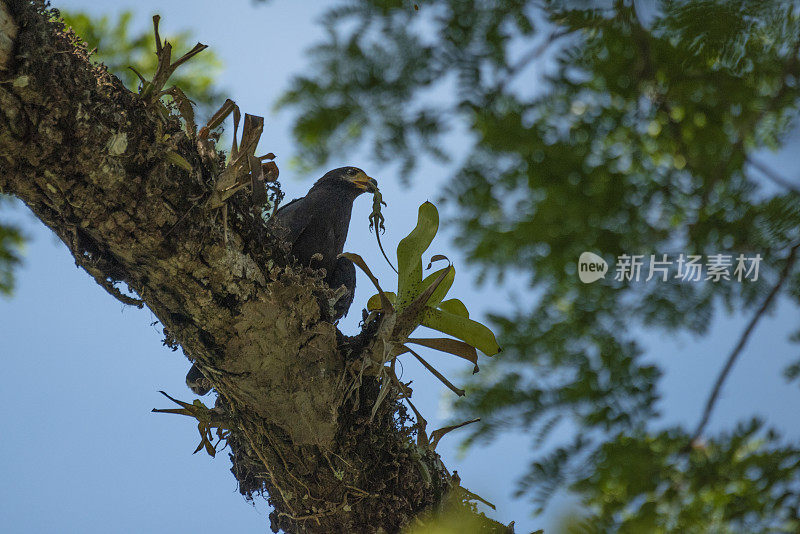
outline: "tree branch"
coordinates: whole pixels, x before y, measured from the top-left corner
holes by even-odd
[[[273,530],[292,532],[396,532],[420,513],[439,504],[452,487],[450,476],[435,451],[412,443],[409,423],[393,388],[371,421],[370,413],[381,386],[376,377],[351,377],[349,364],[368,358],[376,327],[374,321],[356,338],[343,338],[332,323],[328,302],[333,292],[322,283],[320,273],[288,266],[286,246],[271,235],[246,194],[236,194],[227,200],[227,224],[212,209],[191,209],[198,198],[208,198],[225,163],[224,155],[202,147],[182,129],[178,113],[162,114],[157,101],[129,92],[118,79],[90,61],[86,49],[40,0],[0,0],[0,14],[7,14],[13,24],[0,24],[0,50],[12,50],[0,80],[0,189],[21,199],[67,246],[77,262],[108,290],[118,282],[127,284],[163,324],[168,344],[182,347],[220,394],[214,411],[227,419],[234,472],[243,494],[268,492]],[[185,165],[170,164],[176,154]],[[21,28],[15,37],[8,28]]]
[[[11,61],[14,45],[19,29],[15,21],[12,17],[6,5],[0,2],[0,73],[5,70]]]
[[[791,248],[779,275],[778,280],[751,319],[725,363],[706,402],[702,416],[691,438],[690,443],[696,442],[704,431],[726,380],[756,326],[778,294],[781,288],[789,276],[796,259],[797,252],[800,247],[800,243]]]

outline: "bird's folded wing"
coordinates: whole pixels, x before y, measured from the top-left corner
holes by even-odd
[[[295,243],[305,229],[308,223],[308,214],[303,208],[305,197],[301,198],[295,199],[278,210],[270,222],[278,227],[278,233],[284,241],[291,243]]]
[[[337,319],[347,315],[347,313],[353,301],[356,287],[356,272],[355,267],[352,261],[344,257],[339,257],[333,272],[330,278],[330,286],[335,289],[345,286],[347,292],[334,304],[335,316]]]

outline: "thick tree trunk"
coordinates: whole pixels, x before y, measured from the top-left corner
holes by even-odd
[[[164,120],[101,66],[92,65],[84,48],[40,1],[0,0],[0,189],[19,198],[62,239],[80,265],[114,296],[130,304],[147,305],[163,324],[167,343],[180,347],[205,370],[220,397],[211,422],[228,429],[235,474],[243,494],[266,492],[275,510],[271,515],[272,527],[290,532],[395,532],[423,510],[437,506],[454,482],[434,451],[414,443],[395,390],[385,399],[372,424],[368,419],[380,385],[374,377],[356,381],[348,369],[371,350],[372,334],[368,331],[346,340],[329,321],[331,292],[317,274],[286,267],[285,248],[267,233],[261,217],[254,214],[244,193],[232,197],[226,231],[219,213],[201,207],[225,161],[217,154],[203,158],[175,118]],[[164,155],[171,149],[192,164],[192,173],[169,163]],[[126,296],[115,286],[124,282],[137,298]]]

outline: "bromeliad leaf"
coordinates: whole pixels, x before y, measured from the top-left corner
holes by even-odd
[[[438,304],[438,308],[444,311],[457,315],[464,317],[469,318],[469,314],[468,310],[461,300],[457,299],[449,299]]]
[[[381,303],[381,294],[375,294],[368,299],[367,306],[367,311],[382,311],[383,307]],[[390,303],[390,304],[394,305],[396,301],[396,293],[392,292],[384,292],[384,294]]]
[[[447,274],[443,279],[440,284],[432,293],[426,303],[429,306],[435,307],[439,305],[447,294],[453,284],[455,275],[455,268],[451,265],[427,276],[421,283],[421,287],[426,288],[432,284],[443,271],[449,270]]]
[[[455,267],[449,267],[450,271],[444,278],[438,287],[432,293],[428,299],[426,305],[429,306],[439,306],[443,298],[447,293],[453,284],[455,275]],[[370,297],[367,303],[367,309],[370,311],[378,311],[382,310],[379,293]],[[419,287],[428,288],[447,268],[434,272],[423,280]],[[384,292],[391,304],[395,305],[397,300],[397,294],[393,292]]]
[[[459,388],[454,385],[436,369],[413,350],[407,347],[403,347],[411,354],[430,372],[446,386],[458,396],[465,396],[465,391]]]
[[[396,332],[399,335],[405,337],[411,333],[420,323],[420,317],[423,311],[427,307],[427,303],[440,286],[446,277],[453,272],[452,265],[444,269],[433,274],[437,275],[425,288],[423,291],[415,296],[413,301],[403,308],[398,313]]]
[[[381,288],[377,279],[372,273],[366,263],[360,255],[353,253],[343,253],[338,256],[340,257],[344,257],[350,260],[364,272],[368,277],[378,291],[378,296],[381,308],[386,314],[394,311],[394,307]]]
[[[398,268],[398,302],[400,306],[413,300],[415,293],[419,293],[422,280],[422,255],[430,245],[438,230],[439,220],[438,211],[432,203],[426,202],[419,207],[417,226],[398,244],[397,250]]]
[[[494,335],[487,327],[471,319],[465,305],[458,299],[444,300],[454,282],[455,270],[445,255],[433,255],[428,266],[429,270],[433,262],[443,260],[448,261],[447,267],[435,271],[423,279],[422,255],[429,247],[438,230],[439,217],[435,206],[427,201],[419,207],[417,226],[397,246],[398,271],[398,293],[384,292],[361,257],[355,254],[341,254],[350,259],[366,273],[379,292],[367,301],[367,310],[384,313],[382,346],[384,351],[380,360],[381,372],[385,372],[384,364],[391,359],[393,366],[397,356],[409,352],[427,369],[460,397],[465,392],[455,386],[405,343],[413,343],[457,356],[473,363],[473,372],[478,372],[478,349],[490,356],[501,351]],[[457,338],[409,338],[411,334],[421,324]]]
[[[447,426],[439,429],[432,432],[429,440],[433,449],[435,449],[441,439],[448,433],[452,431],[463,427],[470,424],[481,421],[479,417],[471,420],[466,421],[459,424]]]
[[[471,362],[474,366],[473,374],[479,371],[477,362],[478,356],[475,347],[465,342],[449,338],[408,338],[406,343],[413,343],[431,348],[458,356]]]
[[[485,326],[469,318],[469,313],[463,302],[457,299],[443,300],[454,283],[455,269],[451,264],[422,278],[422,255],[429,247],[438,230],[439,219],[436,207],[431,202],[426,202],[419,207],[417,226],[400,243],[397,248],[399,273],[397,294],[380,291],[368,300],[367,307],[369,311],[397,312],[397,318],[394,333],[401,338],[407,337],[417,325],[421,324],[458,338],[467,346],[475,347],[490,356],[498,353],[500,349],[493,333]],[[377,281],[359,256],[345,254],[367,273],[375,287],[379,288]],[[477,357],[465,356],[464,348],[453,344],[447,347],[455,351],[440,349],[470,360],[477,367]],[[428,268],[436,261],[447,260],[444,255],[432,255]],[[405,339],[398,339],[401,344]]]
[[[453,336],[477,348],[490,357],[500,352],[500,348],[492,331],[482,324],[466,317],[438,309],[428,307],[425,310],[421,324],[431,328]]]

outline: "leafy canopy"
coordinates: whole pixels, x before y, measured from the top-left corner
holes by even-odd
[[[796,531],[796,503],[788,490],[800,483],[797,444],[788,444],[757,421],[699,443],[686,428],[662,429],[658,416],[660,365],[646,360],[635,332],[643,328],[703,334],[720,308],[755,314],[774,287],[795,307],[800,300],[800,271],[786,260],[800,241],[800,184],[779,176],[759,159],[759,151],[781,148],[796,122],[800,83],[800,10],[795,2],[710,0],[657,2],[644,12],[631,1],[605,2],[589,8],[574,2],[432,0],[424,2],[352,0],[338,2],[323,18],[327,33],[310,52],[311,66],[294,80],[279,104],[295,112],[294,133],[310,165],[322,165],[330,155],[365,144],[379,162],[402,162],[405,178],[422,155],[456,161],[446,197],[458,232],[456,242],[483,277],[515,271],[528,281],[531,296],[496,311],[492,318],[505,352],[473,379],[471,393],[458,405],[459,417],[482,417],[467,443],[490,438],[503,429],[528,429],[538,454],[518,488],[540,508],[558,488],[569,487],[581,496],[600,531],[692,531],[711,525],[719,531]],[[608,279],[594,284],[577,283],[576,260],[584,250],[615,258],[622,254],[669,254],[759,253],[763,259],[758,282],[629,283]],[[576,439],[566,444],[543,446],[561,420],[573,422]],[[446,132],[464,130],[472,143],[449,149]],[[798,364],[786,376],[800,376]]]
[[[113,21],[109,16],[94,17],[86,13],[61,10],[61,15],[66,25],[71,27],[79,37],[85,41],[90,50],[97,49],[93,57],[97,60],[105,64],[112,73],[122,80],[126,87],[135,91],[140,83],[131,66],[149,80],[156,70],[157,62],[154,46],[152,27],[148,21],[138,32],[131,28],[135,16],[131,10],[122,11]],[[179,87],[196,102],[203,113],[209,114],[225,100],[222,94],[214,84],[222,68],[222,63],[212,50],[206,50],[175,73],[170,79],[170,83]],[[177,53],[182,53],[190,49],[196,40],[188,30],[165,36]]]

